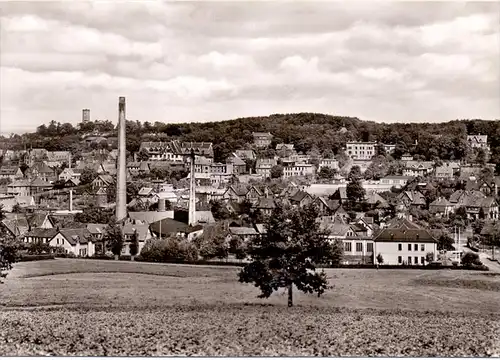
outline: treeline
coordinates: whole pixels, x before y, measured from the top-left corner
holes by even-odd
[[[223,161],[230,153],[239,148],[245,147],[253,141],[252,132],[271,132],[274,136],[272,147],[281,142],[294,144],[297,151],[305,153],[316,152],[323,154],[339,154],[347,141],[374,141],[397,145],[394,156],[397,160],[403,153],[407,152],[429,161],[439,158],[443,160],[461,160],[468,156],[466,134],[486,134],[491,148],[491,162],[500,164],[500,121],[489,121],[473,119],[451,121],[444,123],[396,123],[390,124],[365,121],[352,117],[343,117],[312,113],[297,113],[295,114],[275,114],[264,117],[253,117],[215,122],[170,124],[133,121],[127,121],[127,150],[134,152],[138,151],[141,141],[160,139],[164,141],[176,139],[183,141],[198,141],[213,142],[215,161]],[[81,123],[75,128],[70,124],[60,124],[53,121],[47,126],[43,125],[38,127],[36,133],[26,134],[22,137],[14,137],[20,144],[27,141],[38,147],[45,147],[49,150],[76,150],[75,136],[94,131],[106,132],[116,136],[115,126],[109,121],[101,121]]]

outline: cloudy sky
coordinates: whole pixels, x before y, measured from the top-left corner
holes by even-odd
[[[76,124],[81,120],[81,108],[91,108],[91,119],[117,120],[118,96],[127,96],[127,118],[132,120],[174,122],[223,120],[239,117],[295,112],[320,112],[380,121],[445,121],[457,118],[500,119],[500,8],[498,2],[305,2],[162,2],[156,1],[44,2],[3,2],[1,12],[0,82],[1,132],[25,132],[51,120]]]

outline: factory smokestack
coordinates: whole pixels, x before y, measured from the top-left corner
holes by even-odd
[[[119,97],[119,109],[118,132],[118,158],[117,171],[116,194],[116,210],[115,214],[117,223],[126,217],[126,128],[125,105],[125,97]]]
[[[189,210],[188,217],[188,225],[194,226],[196,222],[196,208],[195,177],[195,154],[193,149],[191,149],[190,158],[190,186],[189,199],[188,212]]]

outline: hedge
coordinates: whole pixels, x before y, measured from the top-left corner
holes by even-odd
[[[18,261],[21,262],[34,261],[47,260],[51,260],[55,259],[55,256],[52,254],[34,254],[32,255],[24,254],[20,256]]]

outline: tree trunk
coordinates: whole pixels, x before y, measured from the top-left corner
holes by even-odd
[[[134,255],[131,255],[131,261],[134,261],[135,257]]]
[[[288,286],[288,307],[292,307],[293,305],[293,283],[290,283]]]
[[[114,260],[119,260],[119,255],[114,255]]]

